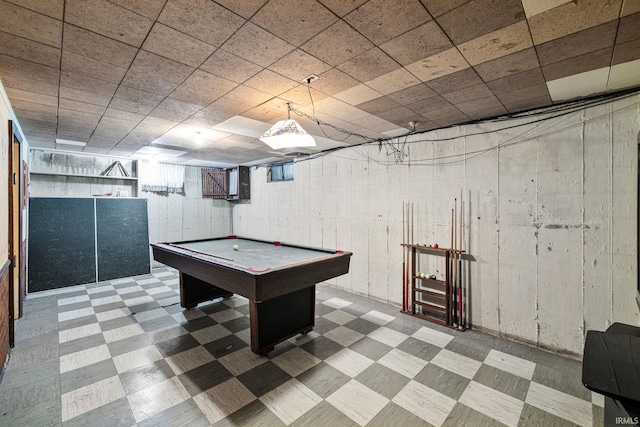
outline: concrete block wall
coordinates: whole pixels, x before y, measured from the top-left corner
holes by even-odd
[[[233,221],[235,234],[353,251],[350,274],[330,281],[336,287],[400,306],[402,297],[402,201],[413,203],[414,220],[413,242],[450,246],[451,210],[462,189],[465,202],[464,247],[475,260],[469,262],[470,314],[473,327],[562,352],[580,354],[587,329],[604,329],[616,321],[638,325],[640,317],[637,301],[637,198],[638,148],[640,128],[640,96],[636,96],[537,122],[523,119],[450,128],[412,137],[408,145],[409,157],[397,164],[375,145],[344,150],[295,164],[294,182],[267,182],[266,168],[251,169],[252,201],[234,206]],[[422,260],[421,268],[431,272],[439,268],[437,262]],[[500,130],[518,124],[523,126]]]

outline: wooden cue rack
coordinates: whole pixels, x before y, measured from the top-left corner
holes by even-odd
[[[465,251],[456,249],[435,247],[415,244],[404,243],[400,244],[411,251],[407,261],[408,281],[407,297],[403,312],[418,318],[456,329],[464,329],[454,323],[453,309],[455,303],[453,286],[454,278],[454,263]],[[418,258],[421,254],[444,257],[444,280],[438,279],[431,279],[430,275],[424,278],[420,276],[416,270]]]

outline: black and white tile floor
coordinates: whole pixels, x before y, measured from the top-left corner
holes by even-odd
[[[0,386],[0,425],[5,426],[284,426],[566,426],[602,425],[604,399],[581,386],[581,363],[473,331],[457,332],[399,313],[398,308],[322,285],[317,285],[315,329],[307,336],[298,336],[279,345],[266,358],[253,354],[249,348],[248,302],[242,297],[213,301],[187,311],[179,306],[177,271],[168,268],[154,270],[153,274],[29,295],[25,303],[25,316],[17,323],[16,344]]]

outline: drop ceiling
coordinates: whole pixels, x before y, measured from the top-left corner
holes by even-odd
[[[362,138],[341,133],[329,126],[320,126],[308,117],[369,138],[384,138],[410,131],[412,121],[420,131],[513,113],[640,86],[640,1],[632,0],[219,0],[0,0],[0,79],[30,146],[118,156],[142,156],[160,152],[174,163],[210,165],[250,164],[280,158],[257,138],[274,123],[287,117],[287,103],[307,116],[292,115],[319,143],[307,153],[364,142]],[[308,85],[304,78],[313,74],[320,77]]]

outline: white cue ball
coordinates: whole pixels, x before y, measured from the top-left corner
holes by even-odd
[[[237,245],[233,245],[233,250],[237,251],[239,248],[239,246]]]

